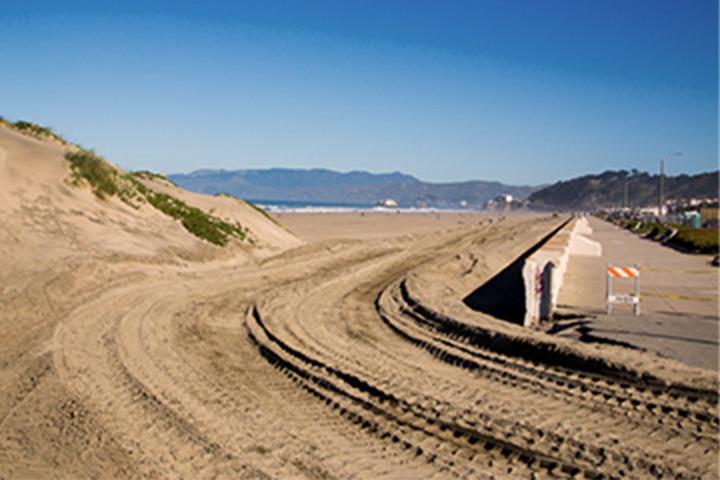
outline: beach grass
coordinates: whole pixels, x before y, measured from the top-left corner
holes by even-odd
[[[159,173],[151,172],[147,170],[139,170],[141,171],[136,171],[129,173],[134,177],[147,180],[154,181],[158,181],[158,180],[166,182],[173,185],[178,186],[164,175],[165,174]]]
[[[239,223],[231,224],[205,212],[198,208],[189,206],[184,202],[167,194],[149,191],[146,196],[150,204],[159,210],[173,218],[180,220],[184,227],[196,236],[217,245],[223,246],[227,244],[229,237],[234,237],[242,241],[248,239],[249,243],[254,244],[254,240],[248,237],[247,232]]]
[[[165,193],[157,193],[139,180],[160,181],[175,185],[162,174],[143,170],[125,174],[91,150],[76,146],[65,152],[65,159],[69,162],[72,173],[69,184],[77,187],[86,182],[98,198],[105,202],[115,195],[126,204],[136,209],[147,203],[167,215],[180,221],[184,228],[197,237],[219,246],[226,246],[230,237],[253,244],[257,243],[249,234],[249,230],[237,222],[231,223],[187,204],[181,200]],[[0,125],[13,130],[44,140],[48,139],[60,141],[64,146],[69,144],[49,128],[25,121],[9,122],[0,116]],[[274,222],[274,219],[260,208],[250,205]]]
[[[266,211],[262,208],[247,200],[241,200],[255,210],[265,217],[270,221],[277,226],[286,230],[288,230],[274,218]]]
[[[70,163],[71,168],[73,172],[73,179],[72,183],[77,186],[83,180],[87,181],[90,185],[95,195],[99,198],[104,200],[117,194],[119,190],[117,181],[118,173],[110,164],[90,150],[85,150],[81,149],[75,152],[66,152],[65,157]]]
[[[288,229],[274,218],[266,211],[262,208],[247,200],[240,199],[230,194],[224,192],[220,192],[214,195],[217,196],[223,196],[234,199],[239,202],[247,205],[262,215],[271,222],[275,225],[284,230],[288,232]]]
[[[9,129],[24,133],[39,139],[51,139],[59,142],[63,145],[67,145],[68,143],[65,139],[53,132],[51,128],[41,126],[32,122],[22,121],[10,122],[1,117],[0,118],[0,125],[2,125]]]
[[[165,193],[156,192],[142,183],[140,179],[154,181],[161,180],[169,182],[164,175],[145,171],[136,172],[129,174],[120,173],[116,168],[90,150],[79,149],[78,151],[65,153],[65,158],[69,162],[73,173],[71,184],[78,186],[84,181],[90,185],[94,194],[103,201],[117,195],[124,203],[136,209],[146,202],[161,212],[181,222],[184,228],[197,237],[219,246],[226,246],[230,237],[253,244],[257,241],[249,236],[249,231],[238,222],[230,223],[195,207],[190,206],[181,200]]]

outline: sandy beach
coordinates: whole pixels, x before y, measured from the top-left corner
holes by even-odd
[[[329,213],[306,213],[302,212],[282,213],[272,213],[274,217],[296,236],[309,242],[343,238],[348,239],[372,240],[409,235],[423,234],[463,227],[471,227],[501,222],[510,218],[514,220],[530,220],[544,216],[530,212],[482,212],[469,210],[465,212],[449,212],[443,211],[422,213],[409,211]]]
[[[191,194],[162,181],[143,180],[145,186],[247,227],[250,240],[234,240],[222,248],[192,236],[181,223],[144,204],[135,209],[115,198],[100,201],[87,186],[70,186],[62,148],[0,129],[0,419],[0,478],[555,478],[662,477],[713,478],[718,476],[717,374],[623,346],[589,344],[514,325],[468,308],[462,300],[568,218],[518,213],[498,222],[498,213],[389,214],[274,214],[285,230],[238,199]]]

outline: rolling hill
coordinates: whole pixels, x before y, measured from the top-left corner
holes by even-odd
[[[644,172],[620,170],[622,171],[606,171],[597,175],[588,175],[565,181],[561,181],[532,193],[529,198],[530,206],[539,209],[556,208],[593,210],[626,206],[632,208],[658,206],[660,175],[650,175]],[[718,171],[690,176],[686,175],[665,178],[665,200],[687,202],[692,199],[708,199],[718,201]]]
[[[498,182],[474,181],[455,183],[425,183],[409,175],[397,172],[386,174],[373,174],[366,172],[341,173],[322,169],[305,170],[287,169],[268,169],[264,170],[201,170],[186,174],[172,174],[167,177],[182,188],[199,193],[214,194],[224,192],[242,198],[265,201],[303,201],[334,204],[348,204],[373,205],[384,198],[393,198],[400,206],[409,207],[422,204],[438,207],[479,206],[501,194],[509,194],[517,198],[526,198],[536,187],[506,185]]]

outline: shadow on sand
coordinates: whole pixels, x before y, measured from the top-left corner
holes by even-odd
[[[503,270],[463,299],[464,304],[472,309],[515,324],[523,325],[526,311],[525,288],[522,273],[525,260],[539,249],[571,220],[567,220],[525,252],[517,259]]]

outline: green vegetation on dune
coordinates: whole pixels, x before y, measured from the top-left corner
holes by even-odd
[[[184,228],[199,238],[220,246],[226,246],[230,237],[255,245],[255,240],[248,236],[249,231],[238,223],[230,223],[207,213],[198,208],[190,206],[169,194],[156,192],[142,183],[140,179],[155,181],[160,180],[169,181],[162,175],[144,171],[127,174],[122,173],[92,151],[81,149],[75,152],[67,152],[65,157],[70,163],[73,174],[72,184],[78,186],[83,180],[88,183],[97,197],[104,200],[116,195],[126,204],[137,209],[144,203],[148,203],[165,214],[180,221]]]
[[[161,173],[156,173],[145,170],[137,171],[129,173],[134,177],[147,180],[154,181],[160,180],[176,186],[178,186],[164,175]]]
[[[245,200],[243,200],[246,204],[258,212],[269,220],[276,225],[282,228],[285,228],[274,218],[266,211],[249,201]]]
[[[224,192],[221,192],[214,195],[217,196],[223,196],[234,199],[239,202],[247,205],[252,208],[274,224],[279,227],[288,232],[287,228],[280,223],[266,211],[262,208],[247,200],[240,199],[230,194]]]
[[[146,197],[149,203],[162,212],[181,221],[184,227],[193,234],[212,243],[223,246],[227,244],[229,237],[234,237],[242,241],[247,238],[250,244],[255,244],[254,240],[247,237],[248,230],[243,228],[239,223],[232,225],[195,207],[189,206],[184,202],[167,194],[148,191]]]
[[[65,154],[65,159],[69,162],[72,172],[70,185],[78,186],[86,182],[98,198],[105,201],[115,196],[136,210],[146,203],[167,215],[181,222],[185,229],[197,237],[219,246],[226,246],[231,237],[254,245],[257,241],[249,236],[249,229],[236,222],[232,223],[205,212],[199,208],[190,206],[181,200],[165,193],[158,193],[144,184],[141,180],[175,184],[162,174],[145,171],[139,171],[125,174],[91,150],[86,150],[78,146],[72,146]],[[0,125],[9,129],[25,133],[42,140],[56,140],[65,145],[71,145],[48,128],[30,122],[20,121],[12,123],[0,117]],[[276,223],[265,211],[249,203],[245,202]]]
[[[8,121],[1,117],[0,118],[0,125],[4,126],[9,129],[28,134],[39,139],[50,139],[55,140],[64,145],[69,144],[66,140],[56,134],[48,127],[42,127],[34,123],[25,121],[18,121],[14,123]]]
[[[116,195],[119,191],[117,178],[119,173],[107,162],[98,156],[91,150],[83,150],[81,149],[76,152],[66,152],[65,157],[70,163],[71,168],[73,172],[73,184],[77,186],[84,179],[89,183],[93,191],[98,198],[103,199]]]

